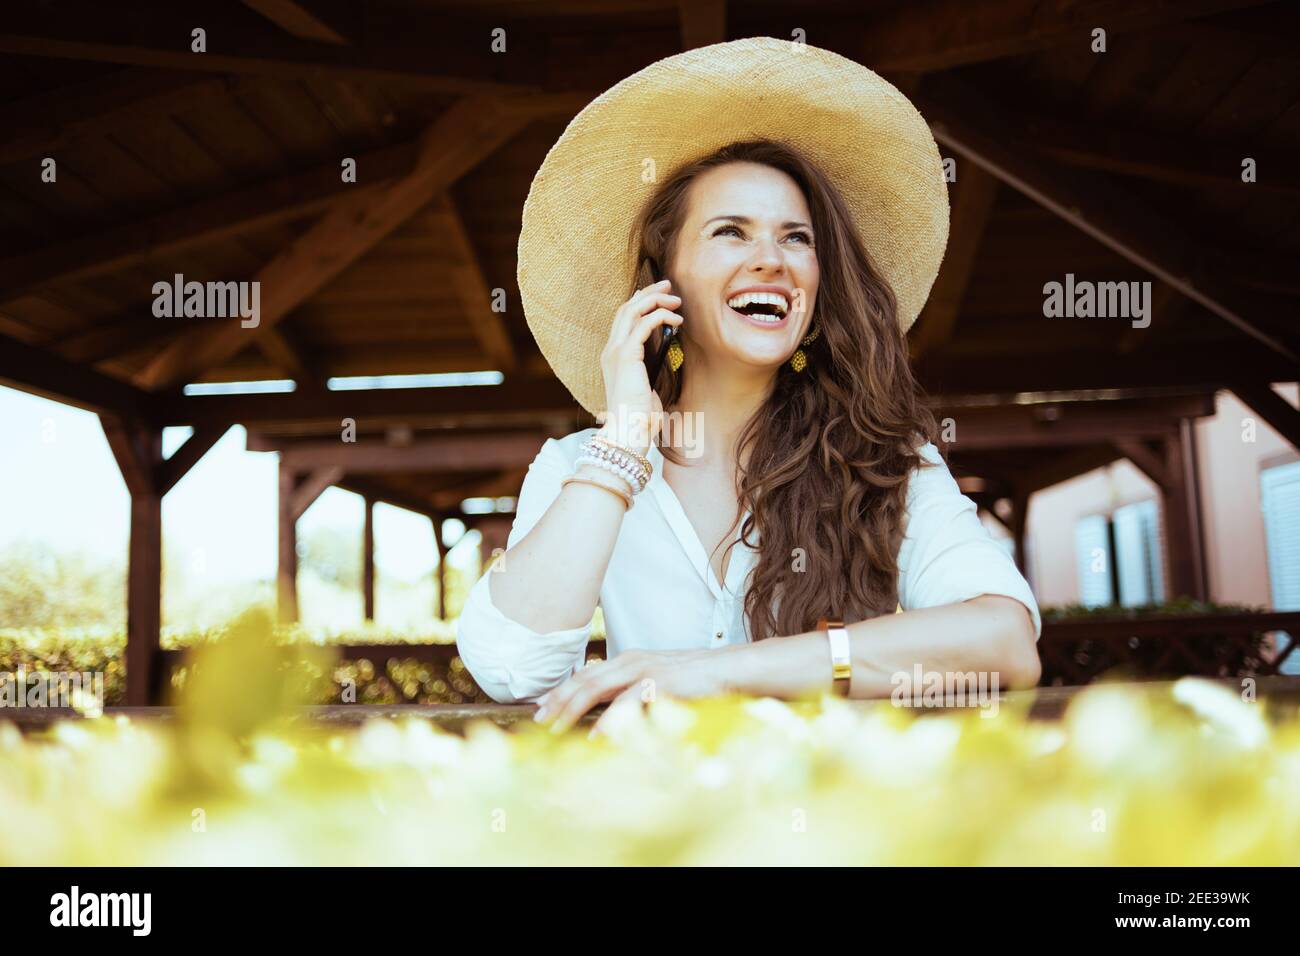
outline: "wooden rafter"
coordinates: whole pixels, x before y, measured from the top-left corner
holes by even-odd
[[[349,41],[333,27],[311,11],[302,3],[295,0],[243,0],[244,4],[277,25],[293,36],[303,39],[339,45],[346,45]]]
[[[226,426],[217,425],[197,428],[190,437],[167,458],[158,463],[156,470],[156,486],[160,495],[168,493],[190,470],[224,435],[228,429]]]
[[[964,65],[1026,55],[1074,41],[1086,47],[1093,27],[1104,26],[1111,37],[1135,31],[1169,27],[1182,21],[1260,4],[1263,0],[1181,0],[1093,0],[1044,6],[1039,0],[1004,0],[998,3],[972,4],[965,0],[934,0],[893,5],[881,14],[868,18],[859,14],[855,19],[867,27],[856,51],[861,61],[877,71],[918,72],[945,70]],[[816,35],[810,32],[808,42],[817,43]]]
[[[1082,124],[1044,116],[1025,116],[1019,146],[1031,151],[1037,151],[1060,161],[1084,168],[1195,188],[1241,189],[1242,146],[1180,138],[1164,133],[1157,135],[1147,130],[1128,127],[1111,122]],[[1300,182],[1286,171],[1300,168],[1300,154],[1264,149],[1266,160],[1256,155],[1268,172],[1251,185],[1251,189],[1284,195],[1300,196]]]
[[[1238,398],[1284,438],[1293,448],[1300,449],[1300,412],[1273,389],[1268,381],[1236,382],[1230,388]]]
[[[493,99],[463,99],[451,107],[422,135],[417,165],[410,174],[376,192],[342,199],[295,243],[260,270],[254,278],[262,287],[260,324],[248,330],[234,321],[209,334],[172,343],[148,364],[138,378],[145,388],[156,389],[183,383],[201,371],[225,361],[278,322],[492,152],[529,121],[528,113],[504,113]]]
[[[497,63],[486,69],[491,54],[486,30],[478,32],[475,43],[458,24],[441,20],[441,28],[421,35],[422,50],[412,46],[409,33],[400,38],[396,48],[379,45],[366,49],[277,36],[249,36],[249,31],[224,22],[218,13],[205,17],[210,35],[208,50],[200,55],[191,51],[189,42],[193,19],[180,8],[133,9],[131,5],[76,4],[61,12],[33,4],[8,8],[0,28],[0,53],[103,62],[176,71],[289,78],[323,77],[394,85],[418,91],[466,95],[535,92],[536,84],[483,79],[485,73],[500,75],[513,70],[522,76],[529,64]],[[528,45],[528,36],[513,37],[516,48]]]
[[[342,199],[355,198],[410,174],[417,156],[418,146],[412,142],[357,156],[357,184],[342,183],[340,161],[337,157],[312,168],[238,190],[222,192],[205,199],[97,233],[76,237],[0,260],[0,303],[50,285],[84,279],[123,269],[164,256],[238,236],[324,210]]]
[[[953,149],[1133,263],[1168,284],[1292,363],[1300,362],[1296,351],[1235,305],[1231,291],[1215,278],[1217,267],[1203,252],[1214,243],[1199,243],[1179,227],[1146,210],[1139,201],[1099,179],[1042,162],[1008,145],[1016,141],[1014,124],[970,91],[968,84],[940,81],[922,89],[920,105],[941,145]]]
[[[290,512],[294,521],[298,520],[326,490],[340,481],[345,476],[345,468],[334,466],[315,468],[303,476],[295,478],[290,504]],[[281,469],[295,475],[299,474],[294,468],[286,468],[282,460]]]

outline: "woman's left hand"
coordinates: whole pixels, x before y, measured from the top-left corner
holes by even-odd
[[[728,689],[722,673],[723,661],[717,649],[661,651],[630,650],[612,659],[588,664],[538,700],[539,710],[536,719],[552,721],[551,730],[558,733],[569,729],[588,711],[599,702],[612,701],[609,711],[630,699],[648,702],[659,696],[695,698],[725,693]],[[602,732],[603,715],[592,729],[592,735]]]

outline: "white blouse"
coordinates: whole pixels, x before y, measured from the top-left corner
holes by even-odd
[[[624,518],[599,595],[606,628],[606,655],[611,658],[629,649],[665,650],[711,648],[751,641],[749,622],[742,609],[747,576],[757,563],[757,551],[740,541],[729,558],[724,588],[717,580],[703,546],[670,485],[662,476],[664,457],[656,446],[646,454],[654,468],[651,480]],[[898,603],[905,610],[956,603],[985,594],[1005,595],[1020,601],[1030,611],[1037,637],[1042,635],[1039,608],[1025,578],[979,520],[974,502],[962,494],[934,445],[927,442],[920,449],[923,456],[938,465],[916,469],[909,478],[904,536],[899,551]],[[560,683],[583,664],[592,625],[540,634],[508,618],[491,602],[490,573],[484,573],[472,588],[457,623],[458,655],[481,688],[502,704],[534,699]],[[507,550],[526,536],[560,493],[560,481],[573,472],[583,442],[598,429],[591,428],[546,441],[529,468],[518,499]]]

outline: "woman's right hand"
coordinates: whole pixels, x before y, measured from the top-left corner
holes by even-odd
[[[654,329],[663,324],[680,326],[684,318],[672,310],[680,306],[682,298],[670,292],[671,281],[665,279],[636,292],[616,311],[608,341],[601,354],[606,401],[606,419],[602,432],[612,440],[645,455],[658,433],[662,416],[662,402],[650,385],[646,363],[646,343]]]

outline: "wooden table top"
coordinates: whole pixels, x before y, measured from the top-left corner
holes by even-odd
[[[445,729],[460,733],[470,721],[485,719],[503,727],[531,720],[536,708],[533,704],[487,704],[388,705],[353,704],[312,706],[301,709],[304,718],[321,724],[356,725],[371,719],[415,716],[427,718]],[[1029,690],[998,693],[999,705],[1028,705],[1031,720],[1053,720],[1059,718],[1075,695],[1087,686],[1042,687]],[[23,730],[44,728],[56,721],[86,719],[76,711],[60,708],[0,707],[0,721],[11,720]],[[1294,711],[1300,707],[1300,677],[1255,677],[1257,699],[1270,701],[1272,706]],[[172,720],[176,714],[175,707],[107,707],[104,715],[110,718],[122,715],[135,720]],[[1151,693],[1167,693],[1173,681],[1153,681],[1134,684]],[[890,706],[887,699],[849,700],[852,705],[864,707]],[[943,707],[916,707],[917,715],[941,713],[950,708]],[[580,723],[593,723],[605,707],[601,705],[584,716]],[[1233,678],[1217,681],[1236,690],[1242,689],[1242,679]]]

